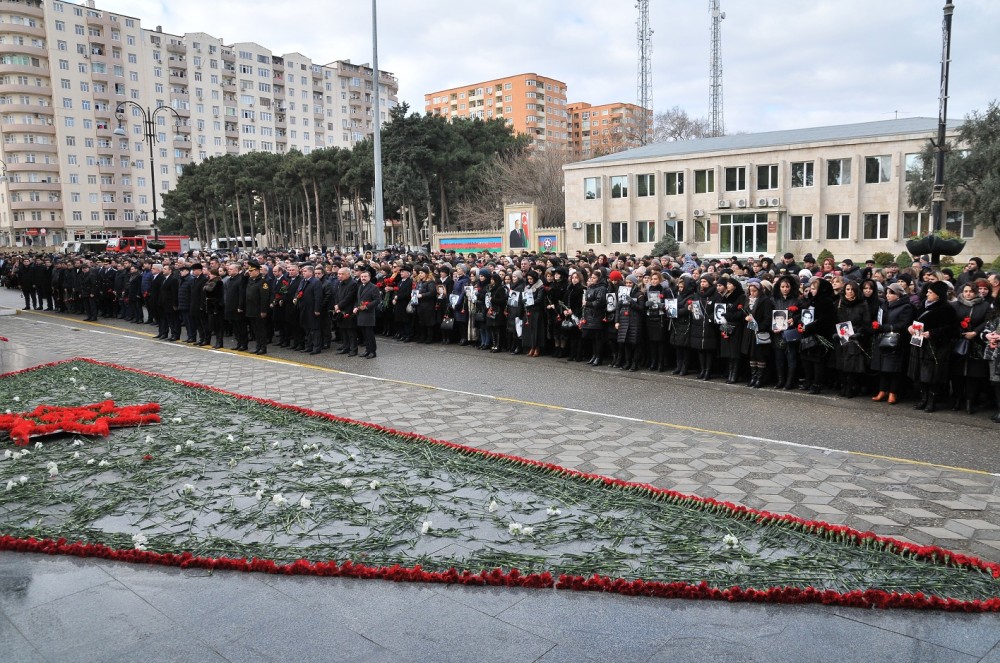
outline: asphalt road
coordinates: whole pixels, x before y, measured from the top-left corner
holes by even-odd
[[[346,357],[327,352],[315,357],[272,347],[268,358],[311,364],[396,381],[430,386],[441,390],[429,398],[463,398],[462,392],[525,402],[525,407],[554,406],[779,441],[897,458],[1000,474],[1000,426],[990,421],[988,412],[972,416],[947,410],[929,414],[913,410],[910,401],[891,406],[862,397],[848,400],[830,395],[811,396],[799,391],[788,392],[726,385],[718,379],[708,382],[643,371],[630,373],[607,367],[596,368],[546,357],[536,358],[482,352],[470,347],[406,344],[379,338],[378,358],[372,361]],[[150,335],[151,327],[102,320],[99,328],[131,336]],[[87,326],[79,317],[31,311],[26,314],[66,328]],[[20,306],[18,291],[0,290],[0,306]],[[186,349],[205,352],[206,361],[211,361],[211,351]],[[0,335],[5,324],[0,316]]]

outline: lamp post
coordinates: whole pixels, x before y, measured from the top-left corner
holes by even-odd
[[[947,0],[943,10],[941,72],[939,95],[939,109],[937,143],[935,147],[935,178],[931,202],[932,206],[932,232],[939,232],[943,225],[943,208],[945,200],[944,189],[945,189],[944,178],[946,144],[948,85],[949,81],[952,17],[954,10],[952,0]],[[939,261],[938,254],[932,254],[932,261],[936,266]]]
[[[154,232],[154,241],[159,245],[158,230],[158,217],[154,147],[158,142],[156,130],[156,119],[159,114],[167,112],[171,113],[176,117],[175,126],[180,122],[180,115],[170,106],[162,105],[150,110],[131,100],[120,102],[116,109],[117,127],[112,133],[117,136],[128,136],[124,126],[124,113],[126,106],[132,105],[141,114],[144,131],[144,140],[148,144],[150,165],[150,183],[152,198],[152,225]],[[164,247],[150,244],[151,248],[159,249]]]

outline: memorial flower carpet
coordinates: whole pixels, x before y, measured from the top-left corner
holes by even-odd
[[[123,427],[34,437],[12,439],[0,432],[0,549],[210,569],[614,592],[664,597],[1000,612],[1000,565],[933,547],[919,546],[840,526],[780,515],[499,454],[91,360],[71,360],[0,376],[0,410],[9,421],[51,411],[144,413]]]

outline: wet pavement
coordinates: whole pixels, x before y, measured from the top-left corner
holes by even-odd
[[[0,659],[16,661],[138,660],[161,661],[560,661],[564,660],[695,661],[1000,661],[1000,616],[662,600],[548,590],[513,590],[163,569],[97,561],[0,552]],[[778,512],[787,512],[1000,561],[1000,481],[987,461],[975,461],[1000,435],[980,421],[900,417],[932,440],[960,425],[978,433],[953,469],[929,452],[918,462],[821,446],[789,443],[745,417],[730,418],[740,430],[677,423],[667,407],[657,413],[584,397],[575,408],[566,407],[571,388],[592,395],[594,381],[603,393],[658,390],[667,398],[731,401],[734,408],[782,401],[713,383],[694,386],[671,376],[589,372],[542,357],[527,381],[515,374],[528,358],[499,361],[466,347],[417,347],[380,339],[379,358],[365,363],[326,353],[303,365],[301,354],[278,350],[264,358],[153,341],[145,328],[118,322],[89,324],[71,317],[35,312],[0,317],[0,335],[11,339],[0,351],[2,372],[75,356],[87,356],[480,447]],[[798,411],[806,404],[828,423],[878,416],[862,406],[857,416],[833,400],[806,401],[796,395],[787,401]],[[0,292],[0,304],[16,305],[15,293]]]

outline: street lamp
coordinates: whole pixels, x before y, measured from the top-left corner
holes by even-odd
[[[7,177],[6,175],[7,167],[6,163],[2,160],[0,160],[0,183],[7,182]]]
[[[156,187],[156,177],[154,147],[158,142],[156,130],[156,116],[165,112],[173,113],[176,119],[175,128],[179,123],[181,118],[177,111],[170,106],[162,105],[150,111],[134,101],[128,100],[119,103],[116,109],[117,127],[112,133],[117,136],[128,136],[124,126],[124,115],[125,107],[131,105],[140,112],[144,129],[144,139],[149,148],[150,170],[150,182],[152,198],[152,225],[154,232],[154,242],[159,243],[158,232],[158,212],[156,200],[157,196]],[[164,247],[150,244],[152,248],[159,249]]]

